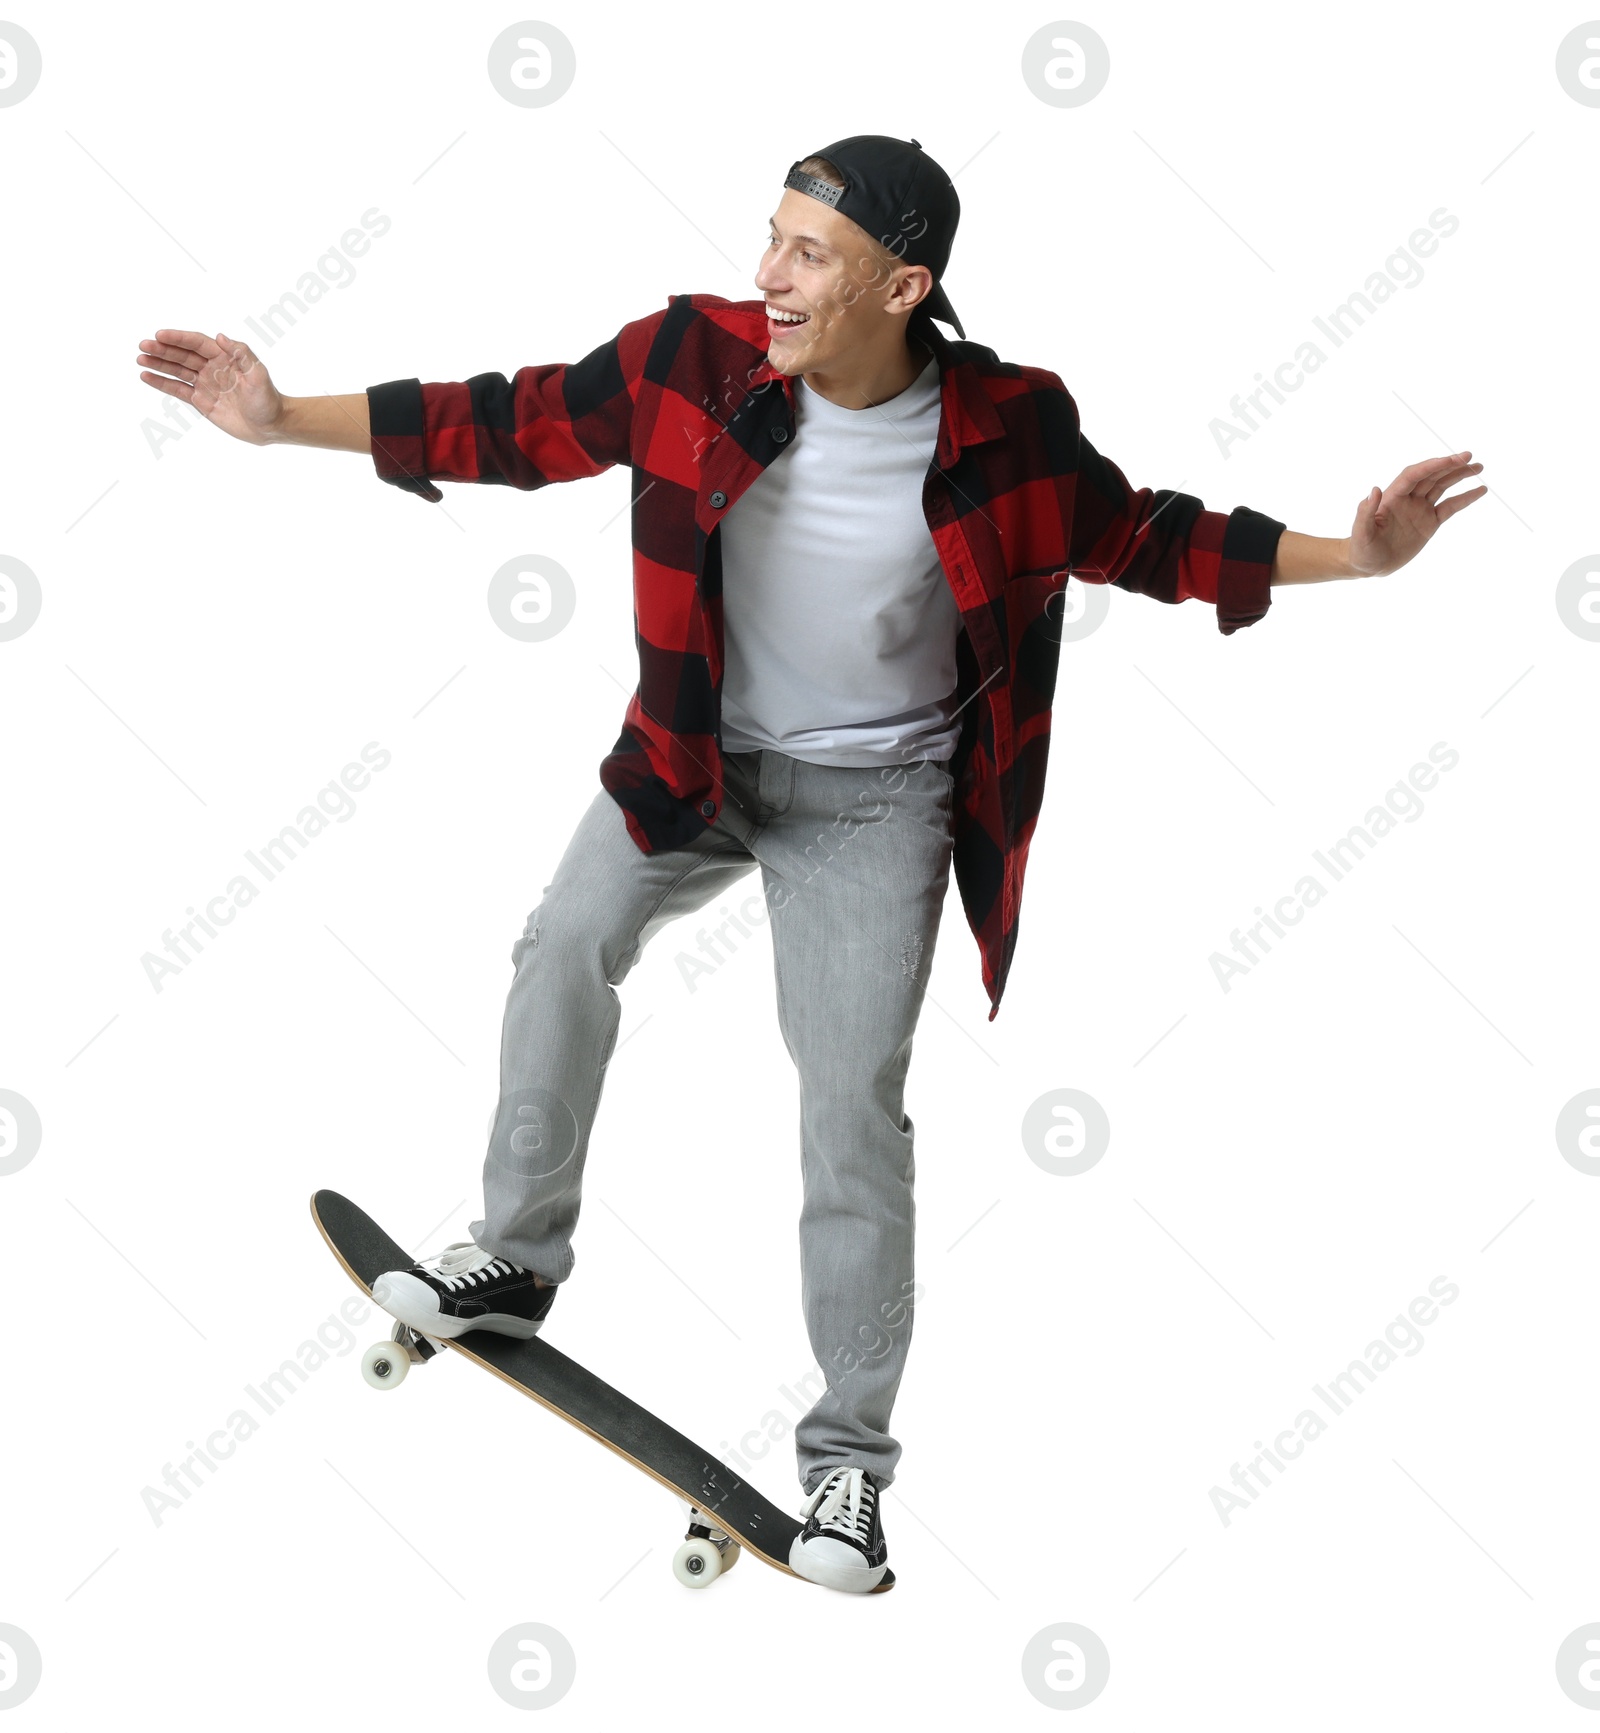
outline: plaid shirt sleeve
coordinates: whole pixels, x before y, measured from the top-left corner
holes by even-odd
[[[483,373],[458,383],[423,383],[414,378],[394,380],[367,388],[373,461],[379,478],[435,503],[444,497],[434,480],[490,482],[526,490],[594,475],[617,463],[630,462],[635,401],[652,340],[665,314],[659,311],[628,324],[578,362],[524,366],[508,380],[501,373]]]
[[[1117,465],[1100,454],[1080,431],[1069,562],[1072,574],[1087,582],[1107,583],[1169,603],[1195,599],[1215,605],[1219,629],[1225,635],[1262,619],[1271,604],[1270,572],[1284,524],[1242,505],[1229,513],[1207,510],[1197,497],[1164,489],[1133,489]]]

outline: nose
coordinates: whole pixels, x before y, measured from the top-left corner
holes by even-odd
[[[774,258],[769,250],[763,254],[761,263],[753,279],[756,286],[766,292],[781,294],[787,292],[787,281],[777,266]]]

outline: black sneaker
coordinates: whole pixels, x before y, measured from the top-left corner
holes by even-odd
[[[887,1570],[887,1550],[880,1519],[878,1482],[872,1473],[857,1467],[841,1467],[831,1470],[800,1509],[806,1523],[791,1546],[788,1563],[793,1570],[815,1583],[848,1592],[868,1592],[876,1588]]]
[[[375,1303],[417,1333],[436,1338],[453,1339],[477,1328],[526,1339],[537,1335],[553,1303],[558,1286],[537,1287],[534,1274],[469,1242],[454,1242],[441,1253],[403,1270],[385,1272],[373,1283],[372,1296]]]

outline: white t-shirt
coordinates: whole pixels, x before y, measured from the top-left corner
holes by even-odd
[[[855,766],[948,758],[955,750],[961,723],[953,717],[959,610],[940,564],[923,509],[923,482],[937,444],[941,378],[932,356],[915,381],[888,402],[858,410],[840,407],[796,379],[796,437],[740,498],[721,523],[725,660],[722,696],[723,749],[732,752],[773,749],[810,762]]]

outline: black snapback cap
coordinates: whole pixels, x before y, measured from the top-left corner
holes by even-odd
[[[960,203],[950,178],[935,160],[925,154],[917,140],[904,141],[883,135],[853,135],[807,155],[829,159],[838,169],[846,185],[841,189],[800,170],[801,157],[792,165],[783,184],[834,208],[860,226],[890,253],[908,263],[926,266],[934,278],[933,290],[920,306],[928,315],[951,325],[964,340],[966,334],[941,284],[960,217]]]

